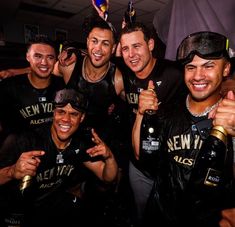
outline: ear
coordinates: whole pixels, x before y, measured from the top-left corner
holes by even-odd
[[[231,63],[230,62],[226,62],[224,68],[223,73],[223,77],[225,77],[229,76],[231,67]]]
[[[154,39],[152,37],[148,42],[148,46],[150,51],[152,51],[154,49],[155,43]]]
[[[116,50],[116,46],[118,45],[114,44],[112,48],[112,54],[114,54]]]
[[[84,119],[86,114],[84,113],[83,113],[80,120],[80,123],[83,122]]]
[[[29,63],[30,61],[30,56],[28,52],[26,54],[26,59]]]

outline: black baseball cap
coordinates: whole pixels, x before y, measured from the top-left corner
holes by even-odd
[[[75,109],[81,112],[86,112],[88,104],[88,102],[84,94],[75,90],[71,88],[64,88],[64,89],[57,91],[55,95],[54,102],[53,100],[54,107],[63,107],[69,104]]]
[[[182,41],[177,50],[177,60],[181,62],[184,65],[192,61],[192,60],[195,54],[202,58],[207,59],[219,59],[223,57],[229,59],[229,52],[228,54],[229,46],[229,42],[228,38],[221,34],[213,32],[207,31],[201,31],[203,32],[199,32],[193,33],[188,36]]]

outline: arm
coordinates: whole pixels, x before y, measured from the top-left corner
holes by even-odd
[[[26,74],[30,72],[31,71],[30,67],[27,67],[25,68],[9,69],[0,71],[0,79],[4,79],[10,77],[18,75]]]
[[[73,52],[69,52],[70,49],[74,50],[74,48],[72,47],[68,47],[64,49],[63,49],[59,56],[58,55],[58,60],[55,65],[54,68],[53,73],[56,75],[61,76],[63,77],[66,84],[67,84],[71,76],[75,66],[77,58],[76,54]]]
[[[93,147],[88,149],[87,152],[91,157],[102,156],[104,160],[92,162],[90,161],[84,163],[87,168],[88,168],[95,173],[98,178],[102,180],[107,182],[111,182],[115,180],[117,176],[118,171],[118,167],[115,159],[114,156],[111,151],[108,147],[98,136],[95,132],[93,128],[92,131],[93,139],[92,137],[92,141],[97,144]]]
[[[141,123],[143,118],[143,114],[142,114],[138,112],[136,115],[136,118],[133,126],[132,133],[132,144],[134,151],[136,159],[139,160],[139,156],[140,150],[139,151],[140,145],[140,133]]]
[[[136,115],[136,119],[132,130],[132,144],[135,154],[136,158],[139,159],[139,155],[140,151],[139,149],[140,141],[140,132],[141,124],[143,117],[144,114],[147,109],[157,110],[158,108],[158,100],[155,92],[153,91],[154,87],[153,81],[149,81],[148,88],[147,90],[143,90],[140,94],[139,96],[139,100],[138,111]]]
[[[121,71],[116,67],[115,77],[114,80],[115,88],[117,95],[119,95],[124,101],[125,99],[125,93],[124,86],[123,77]]]

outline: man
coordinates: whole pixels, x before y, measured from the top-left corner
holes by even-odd
[[[139,94],[143,89],[147,89],[148,83],[150,80],[154,81],[154,89],[157,95],[159,103],[161,103],[160,109],[167,104],[173,103],[179,99],[184,95],[184,89],[182,73],[176,63],[163,59],[157,59],[154,57],[152,52],[155,45],[153,35],[149,29],[141,23],[137,22],[136,23],[128,24],[122,29],[120,36],[120,44],[122,56],[125,63],[120,66],[119,67],[123,73],[126,98],[128,104],[130,124],[129,131],[129,135],[131,135],[131,129],[132,129],[136,114],[138,111],[138,106]],[[144,174],[144,170],[131,153],[131,161],[129,167],[129,173],[131,186],[134,194],[137,210],[137,222],[141,222],[147,200],[154,181],[148,175]]]
[[[1,110],[1,120],[3,123],[4,130],[11,131],[20,130],[28,128],[35,128],[42,124],[52,120],[52,98],[55,92],[65,86],[63,80],[60,78],[53,76],[52,73],[56,60],[56,52],[54,43],[50,39],[43,35],[39,35],[32,41],[28,44],[26,58],[30,65],[30,70],[28,73],[14,77],[5,79],[0,82],[0,103],[3,108]]]
[[[90,221],[83,219],[82,208],[82,204],[77,196],[75,196],[70,192],[75,185],[84,180],[84,166],[90,170],[101,180],[110,183],[116,179],[117,171],[117,164],[111,151],[92,129],[92,138],[88,141],[77,131],[84,119],[87,102],[85,96],[78,92],[72,89],[64,89],[57,92],[54,101],[54,112],[52,124],[44,125],[33,132],[23,134],[7,138],[0,152],[1,165],[0,174],[0,181],[1,187],[7,188],[5,200],[9,199],[8,203],[1,210],[5,212],[18,204],[16,198],[20,199],[19,203],[25,207],[19,207],[24,214],[22,220],[23,226],[88,226],[82,221]],[[19,192],[18,183],[27,175],[32,176],[32,183],[22,196],[19,196]]]
[[[165,109],[164,114],[155,117],[155,125],[159,144],[159,148],[156,153],[150,155],[155,159],[143,164],[152,166],[148,170],[150,174],[155,180],[154,188],[150,196],[145,218],[144,224],[148,226],[155,226],[159,223],[160,227],[164,222],[164,226],[203,226],[212,227],[219,225],[221,209],[234,207],[234,203],[232,193],[234,193],[233,184],[233,166],[232,159],[233,153],[231,137],[228,137],[227,152],[224,163],[222,176],[224,176],[222,182],[218,188],[214,187],[209,189],[211,193],[204,197],[204,191],[195,191],[191,186],[191,175],[197,155],[203,142],[209,134],[211,127],[218,125],[222,125],[229,135],[235,136],[234,128],[235,98],[231,90],[223,100],[220,93],[223,78],[229,75],[230,67],[228,52],[228,40],[224,36],[217,33],[209,32],[199,32],[190,35],[183,40],[179,47],[177,58],[184,66],[184,79],[189,91],[188,97],[179,104]],[[155,85],[149,82],[148,90],[142,91],[139,98],[139,107],[132,135],[135,153],[140,162],[144,162],[144,158],[148,154],[144,153],[141,147],[140,130],[145,111],[148,109],[157,109],[157,96],[152,90]],[[193,201],[196,196],[198,201]],[[213,121],[208,118],[213,118]]]
[[[87,127],[94,127],[102,136],[107,137],[110,132],[108,124],[109,122],[109,108],[116,100],[119,95],[123,95],[124,88],[121,74],[114,64],[110,62],[110,59],[115,50],[116,44],[115,32],[113,27],[108,23],[99,17],[95,17],[88,25],[87,48],[87,55],[84,57],[78,56],[76,61],[71,64],[71,59],[63,60],[67,57],[67,53],[71,49],[70,45],[63,49],[62,53],[59,58],[58,68],[64,79],[68,87],[72,87],[81,91],[87,95],[89,102],[87,117],[84,123]]]

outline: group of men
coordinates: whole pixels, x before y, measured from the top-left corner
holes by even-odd
[[[233,209],[225,210],[234,206],[234,201],[228,205],[223,206],[219,203],[211,207],[202,199],[194,218],[191,204],[183,198],[193,166],[182,165],[174,158],[179,152],[182,157],[196,159],[196,150],[190,146],[188,151],[181,149],[175,143],[175,151],[167,157],[167,141],[181,134],[191,133],[191,126],[209,117],[207,109],[218,102],[210,116],[213,120],[213,125],[223,125],[230,136],[235,136],[234,129],[235,98],[230,91],[226,97],[219,96],[223,78],[230,74],[230,66],[226,38],[219,34],[208,32],[200,32],[185,39],[179,48],[178,59],[184,65],[184,76],[178,63],[155,58],[152,53],[155,44],[151,32],[141,23],[126,24],[120,35],[121,56],[111,63],[111,59],[116,49],[115,31],[112,26],[101,18],[92,21],[87,40],[87,55],[83,57],[74,52],[74,47],[67,45],[62,51],[56,65],[56,52],[52,43],[44,35],[29,45],[26,57],[30,64],[30,73],[2,80],[0,101],[5,110],[1,112],[1,116],[4,138],[0,153],[1,166],[0,171],[1,192],[8,196],[1,198],[4,212],[3,220],[5,225],[10,225],[11,216],[6,216],[13,213],[25,214],[21,222],[21,226],[36,226],[51,225],[62,226],[66,223],[72,226],[88,226],[89,220],[83,220],[83,204],[79,194],[84,193],[80,186],[78,191],[76,187],[88,179],[85,167],[93,171],[98,178],[106,183],[116,182],[119,177],[119,156],[124,155],[115,141],[118,135],[114,132],[113,107],[118,97],[124,98],[128,112],[128,125],[125,134],[130,163],[127,174],[133,192],[136,211],[133,222],[137,226],[149,226],[153,223],[162,226],[186,225],[193,226],[215,226],[225,222],[234,225],[232,216],[221,221],[221,212],[226,217],[233,213]],[[141,122],[146,109],[157,109],[162,122],[156,121],[162,146],[158,152],[163,156],[154,161],[160,173],[147,171],[141,159],[140,138]],[[34,176],[30,196],[21,197],[16,189],[19,182],[26,175]],[[232,173],[228,171],[229,179],[221,196],[228,195],[233,199],[234,181]],[[51,75],[54,69],[62,75],[64,79]],[[21,133],[26,128],[34,129],[31,133]],[[212,212],[205,217],[204,210]],[[185,83],[189,92],[186,97]],[[226,164],[233,169],[229,160]],[[51,213],[55,214],[51,220],[49,217]],[[75,217],[81,213],[81,220]],[[232,149],[227,152],[232,156]],[[215,36],[219,42],[215,43]]]

